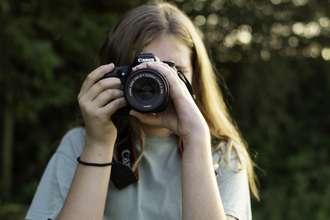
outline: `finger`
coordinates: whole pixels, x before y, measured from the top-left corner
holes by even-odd
[[[161,69],[165,70],[166,69],[170,71],[172,71],[173,74],[176,75],[176,73],[173,68],[169,67],[168,64],[161,62],[146,62],[142,63],[132,68],[133,72],[134,71],[145,68],[152,68],[149,64],[154,65],[159,67],[155,67],[152,69],[158,70],[156,71],[161,71]]]
[[[122,98],[118,98],[108,103],[108,104],[101,108],[101,112],[103,112],[109,116],[110,117],[120,108],[125,107],[127,105],[126,101],[124,97],[120,97]]]
[[[124,93],[122,90],[118,89],[108,89],[106,90],[105,90],[101,93],[93,100],[92,105],[96,107],[97,108],[103,107],[110,102],[114,100],[119,98],[124,97]]]
[[[121,89],[122,87],[121,82],[119,78],[112,77],[110,78],[103,79],[94,84],[84,95],[84,96],[80,98],[85,102],[92,102],[97,97],[104,91],[110,89]]]
[[[161,118],[159,114],[149,113],[150,114],[145,113],[141,113],[134,110],[131,110],[129,113],[130,115],[135,117],[137,118],[143,123],[156,126],[161,126]]]
[[[101,66],[96,69],[89,74],[88,75],[85,80],[81,88],[79,95],[82,96],[96,83],[99,79],[107,73],[112,71],[114,68],[114,64],[112,63],[110,64]],[[78,97],[79,99],[79,96]]]
[[[135,67],[135,71],[144,68],[150,68],[156,70],[162,74],[167,80],[169,84],[171,98],[175,99],[180,98],[184,95],[184,96],[189,95],[189,92],[184,83],[179,77],[174,69],[170,68],[167,64],[160,62],[146,62],[148,63],[143,63]]]

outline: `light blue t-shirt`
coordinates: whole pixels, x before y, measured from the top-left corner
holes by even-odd
[[[181,176],[181,167],[182,157],[178,149],[178,138],[175,136],[165,138],[146,135],[146,144],[142,159],[139,164],[139,181],[120,190],[116,189],[110,180],[104,214],[104,220],[125,220],[136,219],[140,220],[169,219],[177,220],[182,219],[182,199]],[[85,136],[85,128],[75,128],[67,133],[63,138],[60,145],[47,166],[25,219],[36,220],[56,219],[62,207],[69,189],[77,166],[77,162],[76,158],[81,155],[84,146]],[[245,169],[237,173],[231,172],[221,160],[219,153],[213,153],[213,161],[219,164],[217,180],[224,209],[226,214],[233,216],[240,220],[251,220],[251,215],[250,196],[248,184],[247,173]],[[235,155],[231,155],[231,166],[235,171],[239,165]],[[139,153],[140,145],[137,136],[134,137],[137,152]]]

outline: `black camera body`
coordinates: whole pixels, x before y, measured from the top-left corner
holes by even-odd
[[[161,61],[151,53],[142,53],[134,59],[132,64],[126,66],[116,67],[110,72],[105,74],[100,80],[111,77],[119,78],[123,87],[124,96],[128,106],[118,109],[112,116],[125,116],[129,115],[129,111],[132,109],[142,113],[159,113],[164,111],[170,103],[169,85],[166,79],[162,74],[155,70],[150,68],[145,68],[137,70],[133,72],[132,68],[144,62],[148,62]],[[139,180],[135,172],[131,170],[130,165],[124,162],[124,156],[120,157],[116,157],[117,161],[112,165],[111,180],[117,189],[121,189]],[[181,71],[177,71],[175,67],[175,63],[171,61],[162,61],[175,70],[179,77],[185,84],[193,99],[195,99],[194,93],[191,85],[185,76]],[[131,139],[126,139],[126,141],[116,145],[116,151],[123,152],[131,152],[131,157],[129,161],[134,161],[134,155],[132,146]]]
[[[155,56],[151,53],[142,53],[134,59],[132,64],[126,66],[116,67],[110,72],[105,74],[101,79],[112,77],[116,77],[120,79],[123,86],[124,96],[127,103],[127,106],[117,110],[114,116],[123,116],[130,115],[127,113],[132,109],[142,113],[159,113],[165,110],[168,105],[170,101],[169,90],[169,85],[166,79],[162,74],[155,70],[150,68],[139,69],[139,70],[133,72],[132,68],[144,62],[148,62],[159,61],[159,58]],[[176,71],[174,62],[168,61],[162,61],[167,64]]]

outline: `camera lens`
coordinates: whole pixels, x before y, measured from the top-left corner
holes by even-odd
[[[131,74],[127,79],[124,92],[127,103],[129,107],[137,111],[144,113],[158,113],[164,111],[168,105],[170,100],[169,93],[169,86],[167,81],[165,77],[157,71],[149,68],[145,68],[136,71]]]
[[[156,81],[150,78],[145,77],[137,80],[133,86],[133,94],[136,90],[137,95],[144,100],[150,100],[155,95],[156,91],[159,87]]]

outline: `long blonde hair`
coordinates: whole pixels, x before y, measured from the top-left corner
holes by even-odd
[[[254,171],[255,164],[251,159],[248,150],[247,144],[241,136],[239,131],[230,117],[220,89],[217,82],[216,71],[214,70],[204,45],[194,25],[187,16],[174,6],[168,3],[153,3],[135,8],[124,15],[111,30],[106,41],[100,51],[97,61],[97,66],[113,62],[118,66],[129,65],[137,55],[142,52],[146,45],[164,34],[170,34],[176,37],[191,49],[192,53],[193,75],[192,84],[196,97],[196,103],[203,115],[209,127],[212,139],[217,141],[217,146],[212,150],[222,152],[223,160],[230,169],[229,158],[230,152],[234,152],[238,159],[241,165],[241,169],[232,172],[239,172],[244,166],[247,170],[250,188],[255,197],[259,200],[256,184],[256,177]],[[113,119],[119,133],[124,132],[129,123],[132,128],[139,136],[141,143],[141,152],[133,166],[133,170],[136,169],[138,163],[142,156],[145,144],[145,135],[142,129],[138,126],[137,119],[125,117],[117,117]],[[221,147],[225,142],[227,146],[227,154],[223,152]]]

